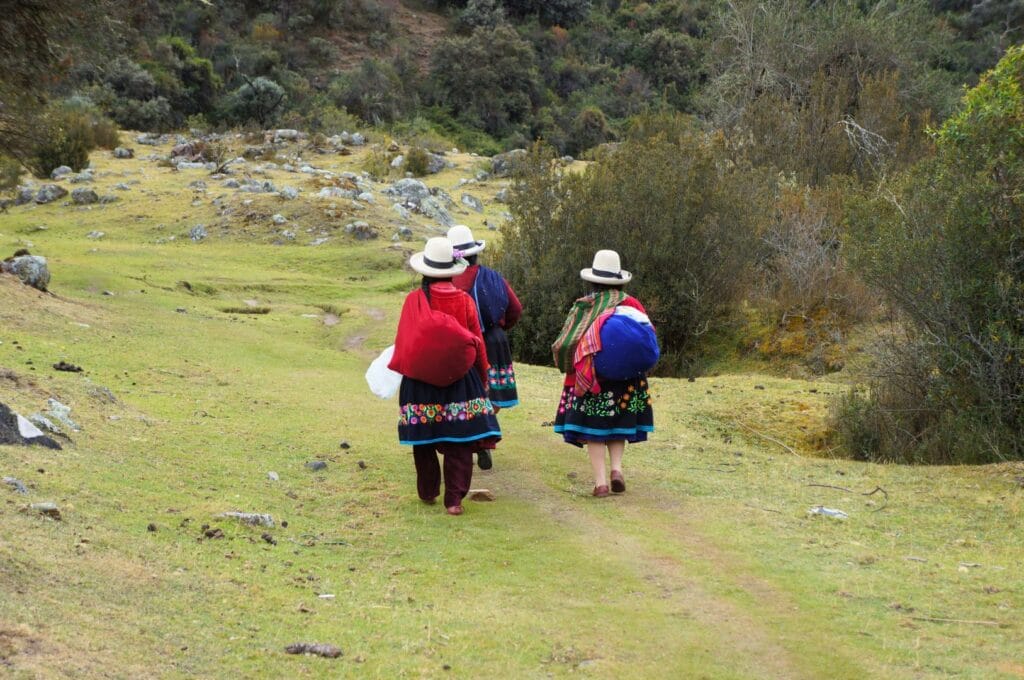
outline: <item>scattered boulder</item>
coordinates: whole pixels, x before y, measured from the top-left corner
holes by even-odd
[[[228,179],[223,182],[222,186],[226,188],[236,189],[240,188],[241,185],[238,180],[234,179]]]
[[[404,155],[399,154],[393,158],[389,166],[394,169],[397,169],[402,167],[405,161]]]
[[[51,171],[50,178],[54,180],[58,180],[66,176],[70,175],[75,171],[70,167],[65,165],[61,165]]]
[[[278,129],[274,131],[272,138],[274,142],[279,143],[285,141],[295,141],[301,138],[302,136],[298,130],[292,129]]]
[[[375,200],[372,192],[364,191],[357,196],[357,199],[365,203],[374,204]]]
[[[206,146],[205,143],[199,140],[191,141],[175,145],[171,150],[171,158],[175,159],[179,158],[187,162],[198,162],[203,160],[203,152]]]
[[[413,231],[409,227],[403,226],[398,228],[398,230],[396,235],[403,240],[408,240],[412,239],[413,235]]]
[[[508,187],[504,187],[498,191],[495,196],[495,201],[499,203],[505,204],[509,202],[510,194],[510,190]]]
[[[232,511],[223,513],[218,516],[223,517],[236,519],[246,524],[271,528],[275,526],[273,518],[270,514],[250,513]]]
[[[154,146],[162,144],[164,141],[163,135],[152,133],[143,133],[136,137],[136,141],[138,144]]]
[[[394,203],[391,209],[398,213],[401,218],[407,220],[411,218],[411,214],[409,210],[404,206],[400,203]]]
[[[408,202],[417,203],[430,197],[430,190],[422,181],[411,178],[407,178],[396,181],[391,187],[385,189],[385,193],[389,195],[401,198]]]
[[[313,471],[319,471],[323,470],[327,468],[327,462],[317,460],[315,461],[306,462],[305,467]]]
[[[428,153],[428,160],[426,169],[429,174],[436,174],[454,165],[441,155],[433,153]]]
[[[435,220],[444,226],[449,228],[455,225],[455,221],[450,214],[440,203],[435,197],[429,197],[420,201],[418,208],[421,213],[428,217]]]
[[[208,232],[203,224],[200,224],[193,227],[189,232],[189,237],[192,241],[197,242],[204,240],[208,236]]]
[[[87,238],[95,240],[101,239],[105,236],[105,232],[94,230],[89,232],[86,236]]]
[[[27,186],[19,186],[16,190],[16,195],[14,201],[14,205],[18,206],[33,202],[36,193],[33,187]]]
[[[506,177],[510,175],[515,171],[517,166],[526,158],[528,152],[524,149],[513,149],[513,150],[497,155],[492,158],[492,174],[497,177]]]
[[[118,147],[114,149],[113,154],[114,158],[121,159],[130,159],[134,158],[134,150],[130,148],[122,147]]]
[[[327,658],[337,658],[343,655],[342,650],[334,645],[318,643],[301,642],[290,644],[285,648],[286,653],[291,654],[308,654],[315,655]]]
[[[47,413],[49,416],[72,431],[80,431],[80,427],[70,416],[71,408],[50,397],[47,402],[49,409]]]
[[[131,190],[128,184],[124,183],[117,183],[119,184],[115,184],[113,188],[118,191],[129,191]]]
[[[24,446],[37,445],[56,450],[61,450],[60,444],[46,435],[27,419],[14,412],[4,404],[0,403],[0,444],[7,445],[19,445]]]
[[[267,476],[270,481],[275,481],[273,482],[279,481],[280,478],[277,472],[273,471],[268,471]]]
[[[119,197],[113,194],[105,194],[99,197],[99,204],[109,204],[114,203],[119,201],[120,199]]]
[[[462,204],[477,212],[483,213],[484,208],[483,204],[481,200],[471,195],[472,194],[463,193],[460,200]]]
[[[40,413],[35,413],[27,417],[29,420],[41,430],[52,434],[63,435],[63,431],[50,420]]]
[[[13,489],[15,493],[26,495],[29,493],[23,482],[13,477],[6,476],[1,480]]]
[[[207,187],[206,182],[202,180],[194,180],[188,184],[187,187],[196,191],[206,191]]]
[[[37,204],[46,204],[67,196],[68,192],[63,187],[53,184],[46,184],[39,189],[34,199]]]
[[[100,199],[97,193],[93,189],[83,188],[72,190],[71,197],[74,204],[81,205],[89,205],[98,203]]]
[[[30,510],[38,513],[55,520],[59,522],[62,518],[61,512],[56,504],[52,502],[42,502],[29,505]]]
[[[337,198],[356,199],[360,192],[356,189],[350,189],[334,186],[322,188],[318,194],[318,198]]]
[[[0,263],[0,272],[14,274],[25,284],[45,292],[50,281],[50,274],[46,258],[38,256],[33,256],[26,253],[11,258]]]
[[[81,173],[74,175],[69,178],[69,182],[73,184],[78,184],[90,182],[94,182],[94,176],[90,170],[86,170]]]
[[[349,143],[354,146],[362,146],[366,144],[366,139],[364,135],[358,132],[351,135]]]
[[[369,240],[378,238],[379,234],[378,230],[365,221],[356,221],[345,226],[345,232],[350,235],[354,236],[358,240]]]
[[[287,223],[287,218],[280,214],[274,214],[272,218],[273,223],[277,225],[282,225]]]
[[[298,198],[300,193],[298,189],[293,187],[284,187],[279,193],[282,198],[286,200],[294,200]]]

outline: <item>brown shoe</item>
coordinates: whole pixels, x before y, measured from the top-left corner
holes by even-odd
[[[457,516],[463,514],[463,507],[460,505],[453,506],[447,507],[447,513],[450,515]]]
[[[625,493],[626,487],[622,471],[612,470],[610,475],[611,481],[611,491],[614,493]]]
[[[606,485],[600,485],[593,488],[592,495],[595,497],[601,498],[606,497],[610,495],[609,487]]]

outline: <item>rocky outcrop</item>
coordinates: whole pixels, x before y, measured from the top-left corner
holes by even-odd
[[[12,274],[16,276],[25,284],[42,291],[46,291],[51,278],[46,258],[33,255],[23,252],[0,263],[0,272]]]

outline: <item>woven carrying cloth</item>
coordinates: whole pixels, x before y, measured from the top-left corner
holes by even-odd
[[[562,373],[571,374],[574,370],[574,356],[577,345],[592,324],[603,312],[616,306],[626,299],[626,294],[617,288],[600,291],[576,300],[556,340],[552,345],[552,354],[556,365]]]

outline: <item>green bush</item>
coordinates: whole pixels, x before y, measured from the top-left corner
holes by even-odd
[[[274,81],[263,77],[258,77],[252,80],[248,81],[232,93],[224,111],[225,116],[231,123],[242,124],[252,121],[264,127],[269,126],[281,113],[287,96],[284,89]]]
[[[21,163],[15,159],[0,153],[0,190],[8,190],[12,189],[18,185],[23,171]]]
[[[1024,111],[1024,47],[1010,49],[994,70],[964,96],[961,109],[935,133],[936,153],[896,180],[851,202],[849,216],[853,262],[868,282],[883,292],[900,315],[909,338],[889,352],[895,359],[880,362],[863,411],[874,415],[865,428],[884,419],[893,423],[890,437],[878,431],[873,449],[865,453],[869,458],[935,462],[974,462],[1024,458],[1024,329],[1024,193],[1024,135],[1020,134]],[[912,409],[893,406],[887,395],[897,390],[912,391]]]
[[[427,150],[420,146],[414,146],[409,148],[408,152],[406,153],[404,166],[407,171],[418,177],[428,174],[429,156]]]
[[[34,146],[30,156],[24,163],[37,178],[48,178],[52,170],[62,165],[68,166],[77,171],[87,167],[89,160],[89,154],[96,146],[91,116],[80,111],[57,108],[48,112],[40,122]]]
[[[596,249],[616,249],[636,278],[628,289],[647,306],[666,353],[683,357],[699,353],[701,335],[718,326],[745,290],[760,250],[756,226],[767,215],[770,181],[762,175],[730,162],[723,139],[696,131],[680,119],[674,140],[664,136],[628,141],[580,173],[561,171],[553,162],[551,149],[535,145],[514,181],[511,201],[512,221],[503,227],[502,246],[494,264],[510,281],[530,311],[513,335],[519,356],[528,361],[550,363],[549,346],[572,300],[587,291],[587,284],[579,279],[579,271],[590,263]],[[680,362],[666,359],[666,365]]]

